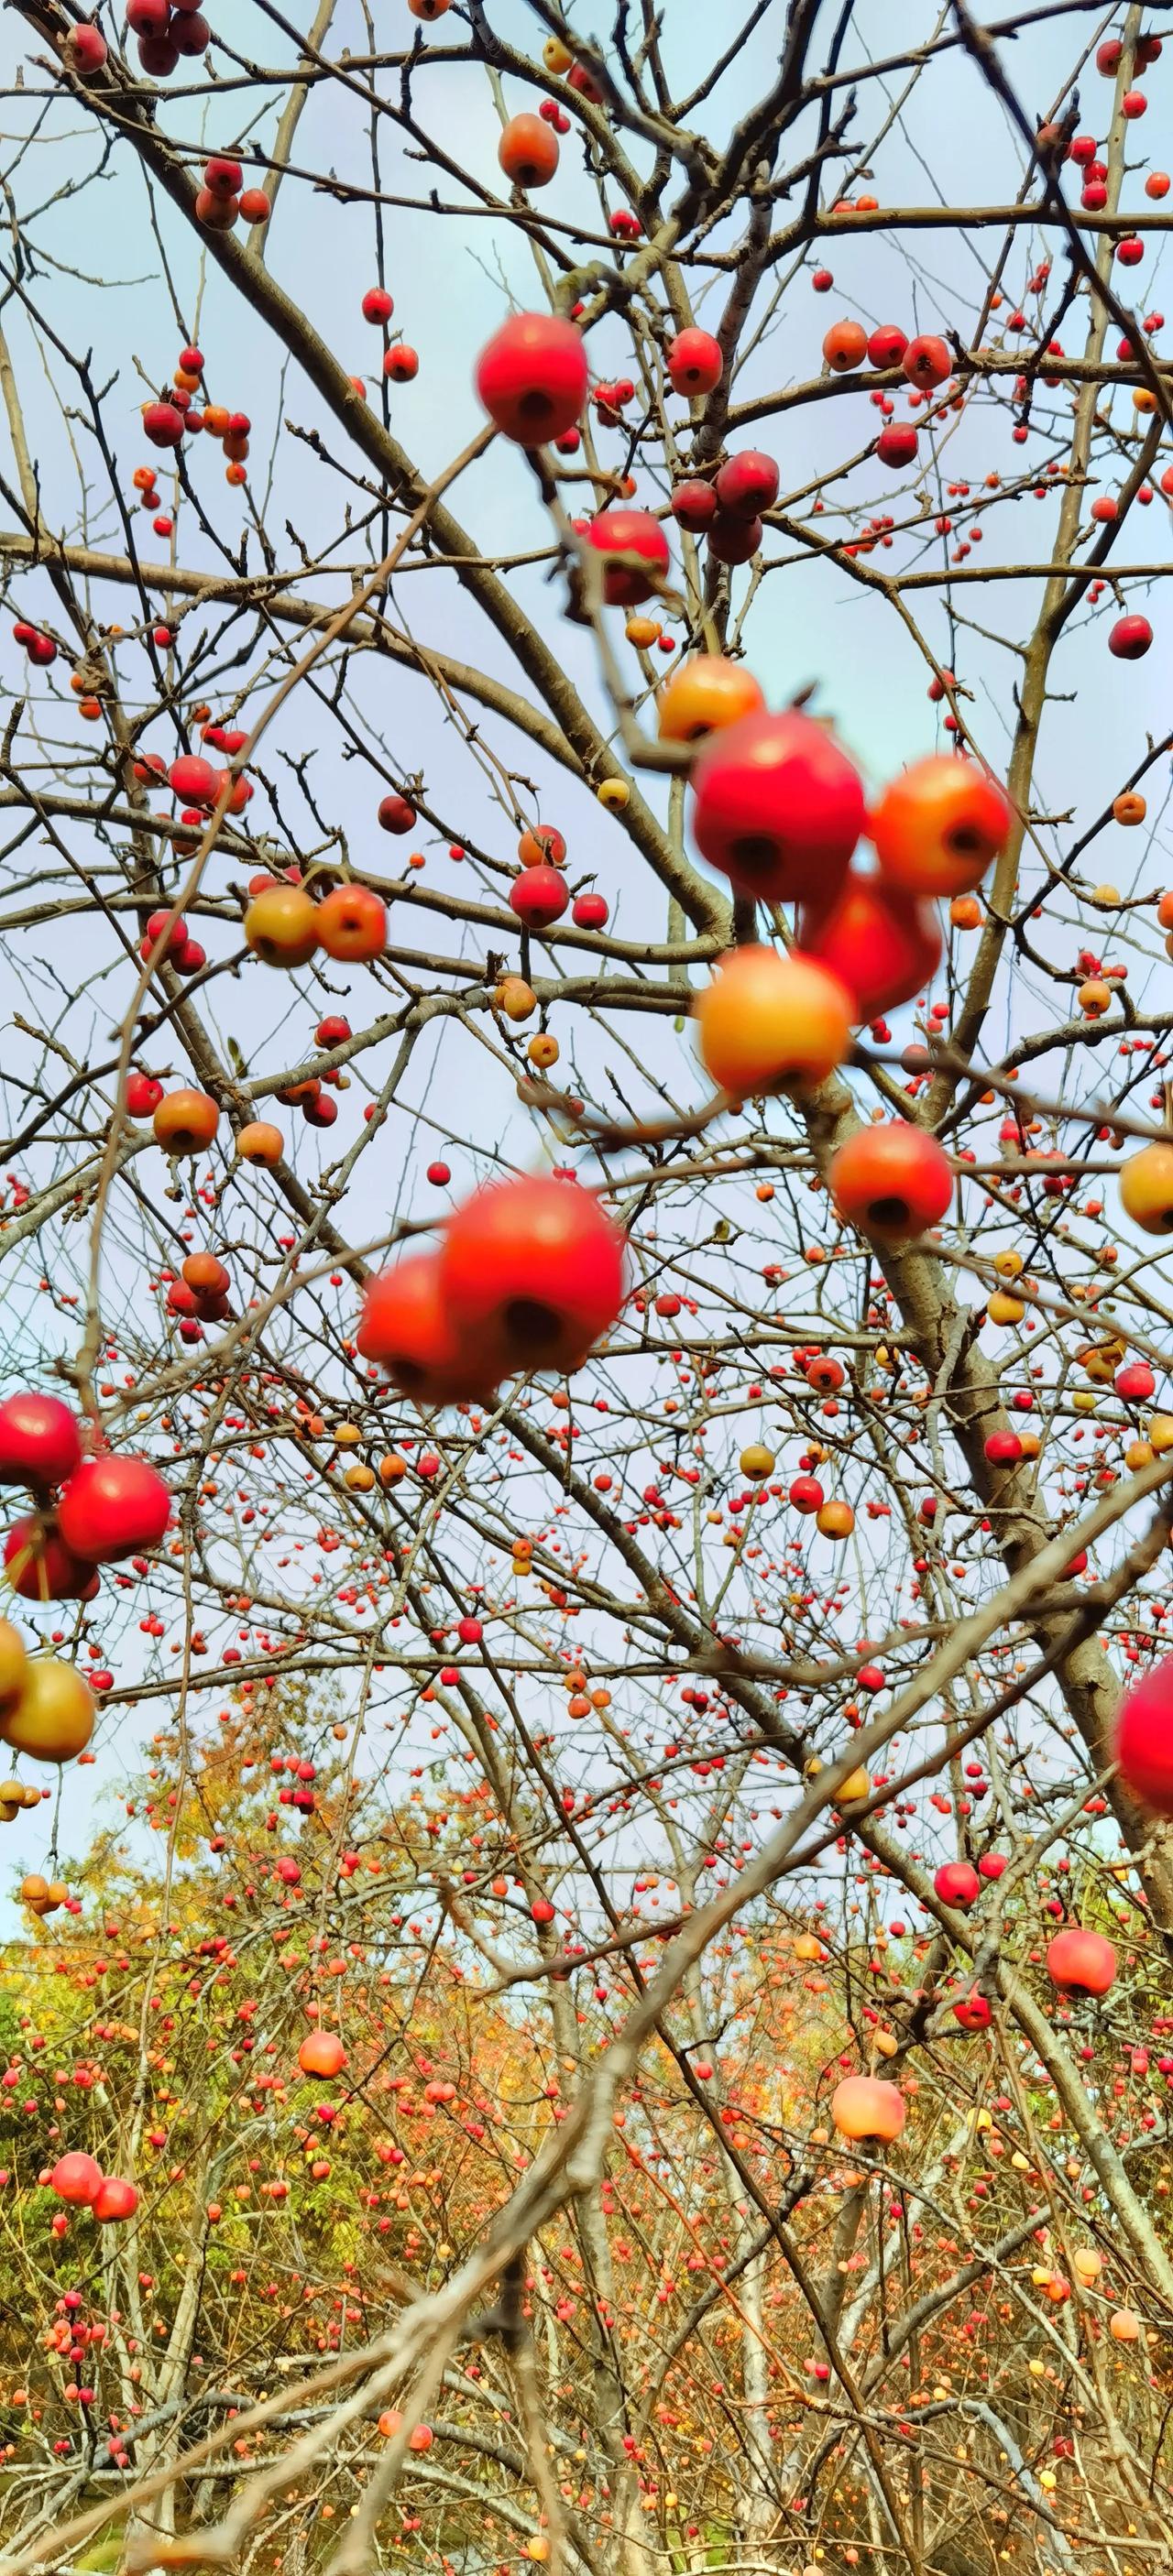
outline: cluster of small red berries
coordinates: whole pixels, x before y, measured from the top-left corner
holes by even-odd
[[[102,2222],[127,2220],[135,2214],[139,2197],[137,2188],[123,2177],[105,2176],[95,2159],[83,2151],[72,2151],[61,2156],[51,2170],[39,2177],[58,2199],[71,2206],[90,2209],[94,2217]],[[93,2403],[94,2391],[82,2393]],[[59,2222],[54,2220],[54,2228],[60,2233]]]
[[[57,646],[52,637],[27,620],[19,620],[14,623],[12,631],[14,639],[25,651],[28,661],[36,667],[46,667],[54,662],[57,656]]]
[[[203,391],[204,356],[196,346],[184,347],[167,393],[142,407],[143,434],[154,447],[175,452],[185,437],[203,433],[219,441],[227,461],[225,478],[233,485],[245,484],[251,425],[249,415],[206,402],[200,410],[194,398]],[[136,469],[132,480],[145,508],[157,509],[156,468],[145,466]],[[170,535],[171,523],[156,526],[156,534]]]
[[[168,766],[160,753],[142,752],[135,759],[133,773],[137,782],[144,784],[165,779],[175,797],[181,802],[183,824],[202,827],[218,800],[225,782],[225,773],[199,755],[183,754]],[[248,735],[240,730],[208,725],[202,737],[233,758],[243,747]],[[254,793],[251,782],[242,776],[234,779],[227,809],[230,814],[242,812]]]
[[[448,1222],[439,1251],[413,1254],[369,1282],[356,1342],[360,1355],[383,1366],[399,1390],[426,1405],[488,1400],[502,1379],[517,1372],[574,1370],[615,1321],[623,1305],[625,1243],[592,1194],[571,1180],[536,1175],[493,1184],[467,1197]]]
[[[780,476],[776,462],[762,451],[744,450],[727,459],[712,482],[690,478],[676,487],[671,498],[671,511],[678,525],[693,534],[704,534],[711,556],[725,565],[746,563],[760,547],[763,533],[762,513],[776,501]]]
[[[240,217],[250,224],[267,222],[271,211],[270,199],[264,190],[254,187],[245,188],[243,165],[231,156],[213,155],[204,163],[203,182],[194,201],[196,218],[205,228],[223,231],[231,230]]]
[[[416,349],[401,338],[390,342],[385,346],[382,369],[385,378],[391,383],[406,383],[415,379],[419,369],[419,358]],[[384,333],[394,311],[394,299],[384,286],[376,286],[367,290],[362,297],[361,308],[364,320],[383,329]],[[360,378],[352,378],[355,388],[365,394],[365,386]]]
[[[510,888],[510,907],[526,929],[547,929],[571,907],[571,919],[579,928],[602,929],[609,918],[609,908],[604,897],[588,889],[573,898],[564,874],[567,856],[566,839],[559,829],[539,823],[523,831],[518,844],[520,871]]]
[[[170,1494],[164,1481],[145,1459],[105,1454],[83,1458],[79,1423],[66,1405],[56,1398],[28,1392],[8,1398],[0,1408],[0,1483],[24,1483],[34,1494],[37,1510],[8,1531],[3,1551],[8,1584],[22,1597],[36,1601],[92,1598],[98,1590],[97,1567],[159,1544],[170,1516]],[[92,1716],[81,1741],[88,1740]]]
[[[192,938],[182,916],[172,921],[169,909],[158,909],[148,917],[144,935],[139,944],[139,953],[144,962],[160,963],[164,959],[178,973],[189,976],[199,971],[207,962],[207,953],[202,944]]]
[[[136,35],[140,67],[154,78],[167,78],[175,71],[181,58],[201,58],[211,42],[211,28],[194,0],[126,0],[126,26]]]
[[[219,1323],[227,1319],[231,1311],[229,1303],[230,1274],[225,1265],[210,1251],[197,1251],[184,1258],[179,1277],[169,1271],[164,1274],[167,1288],[166,1304],[169,1315],[178,1319],[179,1338],[190,1344],[203,1341],[205,1323]],[[162,1088],[141,1075],[136,1078],[140,1084],[145,1082],[162,1097]]]

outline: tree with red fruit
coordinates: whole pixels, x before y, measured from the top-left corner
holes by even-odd
[[[803,0],[712,29],[681,0],[594,24],[545,0],[406,0],[397,23],[343,0],[296,12],[14,0],[3,339],[0,937],[9,971],[0,1244],[6,1282],[0,1806],[15,1870],[3,1986],[5,2566],[84,2565],[115,2529],[125,2566],[471,2564],[641,2576],[656,2562],[954,2576],[1157,2564],[1168,2530],[1173,1658],[1164,1651],[1173,1488],[1168,764],[1160,650],[1173,434],[1161,312],[1163,36],[1137,6],[913,13]]]

